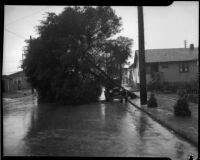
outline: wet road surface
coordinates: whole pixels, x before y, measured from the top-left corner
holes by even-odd
[[[24,98],[19,98],[14,100],[8,99],[3,99],[3,135],[4,155],[25,156],[113,156],[111,157],[117,156],[124,157],[128,156],[139,157],[153,156],[160,157],[169,157],[175,160],[179,160],[186,159],[189,154],[196,156],[198,152],[196,148],[166,129],[164,128],[145,114],[130,104],[122,104],[118,102],[108,103],[104,102],[92,104],[76,106],[37,105],[37,98],[31,96]]]

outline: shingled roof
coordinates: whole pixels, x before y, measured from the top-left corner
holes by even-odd
[[[22,75],[25,73],[23,71],[19,71],[14,73],[13,73],[9,75],[7,75],[11,78],[18,77],[16,76]]]
[[[198,60],[198,48],[191,49],[189,48],[172,48],[170,49],[149,49],[145,50],[145,59],[146,63],[162,62],[166,62],[183,61],[187,61]],[[138,54],[138,50],[136,50],[136,54]],[[137,57],[139,56],[134,56]]]

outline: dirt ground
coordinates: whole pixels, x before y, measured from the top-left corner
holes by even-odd
[[[4,98],[11,98],[11,99],[15,98],[19,98],[31,95],[32,93],[33,92],[29,89],[30,90],[21,90],[10,92],[4,92],[2,96]]]

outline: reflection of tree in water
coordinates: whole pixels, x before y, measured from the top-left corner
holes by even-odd
[[[41,104],[37,106],[36,105],[31,114],[31,122],[29,128],[29,129],[26,136],[29,137],[33,136],[37,134],[37,132],[40,132],[49,128],[52,128],[50,127],[53,121],[55,120],[53,114],[53,107],[54,106]]]
[[[36,128],[37,119],[38,115],[37,116],[38,113],[37,108],[34,108],[31,113],[31,116],[29,128],[27,133],[26,136],[27,137],[34,135],[36,132],[35,128]]]
[[[126,117],[126,107],[117,102],[113,105],[107,104],[102,108],[102,104],[94,104],[82,106],[68,106],[70,107],[63,106],[39,105],[37,110],[33,111],[31,115],[31,120],[29,129],[26,136],[25,142],[28,149],[28,153],[32,155],[40,155],[38,152],[49,155],[51,149],[51,153],[56,153],[67,154],[66,152],[78,154],[80,147],[79,143],[84,143],[80,145],[83,146],[89,144],[84,144],[91,142],[88,140],[84,140],[90,135],[97,137],[102,136],[102,134],[98,135],[98,133],[108,133],[108,136],[116,133],[121,130],[120,126],[121,120]],[[92,141],[91,145],[95,145],[97,143]],[[107,137],[107,134],[103,135]],[[74,147],[70,146],[74,144]],[[60,151],[64,149],[66,151]],[[44,148],[41,147],[44,146]]]
[[[126,117],[127,109],[127,108],[126,104],[123,104],[123,105],[119,102],[112,102],[114,103],[106,104],[105,113],[105,114],[107,121],[107,123],[114,123],[117,125],[119,124],[115,122],[117,121],[112,122],[112,121],[109,120],[111,119],[116,120],[120,120]]]
[[[143,138],[145,133],[147,123],[146,114],[145,116],[143,112],[140,112],[139,126],[139,133],[141,140]]]
[[[137,135],[138,139],[139,137],[138,141],[139,145],[137,145],[135,152],[138,153],[140,153],[142,155],[144,152],[144,156],[145,155],[147,151],[145,150],[147,149],[146,144],[146,140],[144,139],[145,137],[145,132],[147,128],[147,122],[146,115],[144,115],[144,113],[140,111],[135,113],[140,114],[135,116],[139,118],[139,120],[138,118],[136,122],[135,120],[135,122],[137,126],[138,137]]]
[[[55,106],[41,104],[37,106],[36,105],[31,114],[30,126],[25,137],[25,145],[27,149],[28,154],[33,155],[46,155],[44,154],[49,155],[50,153],[49,149],[51,150],[52,143],[52,139],[51,139],[54,135],[54,133],[55,129],[60,127],[60,123],[57,122],[60,121],[64,121],[62,114],[59,114],[62,116],[54,116],[58,114],[54,113],[54,112],[56,108]]]

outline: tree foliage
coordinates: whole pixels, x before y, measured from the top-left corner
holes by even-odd
[[[108,53],[113,49],[113,56],[120,64],[124,63],[130,53],[130,47],[131,43],[128,38],[121,37],[115,40],[109,40],[107,39],[120,32],[121,26],[121,18],[117,16],[111,7],[90,7],[87,6],[83,7],[66,7],[63,12],[58,15],[54,13],[48,13],[45,19],[41,21],[40,25],[37,26],[38,38],[34,38],[26,41],[27,43],[27,48],[25,57],[22,66],[28,78],[28,80],[38,92],[40,100],[50,102],[59,102],[67,104],[77,104],[93,102],[97,100],[101,92],[101,82],[91,62],[100,66],[106,63],[104,58],[102,62],[103,53]]]
[[[106,44],[105,46],[106,58],[107,63],[106,66],[107,73],[113,77],[120,79],[120,83],[121,85],[122,77],[122,68],[125,63],[126,65],[126,61],[130,56],[132,43],[132,39],[129,39],[129,38],[121,36],[114,40],[109,40]]]

